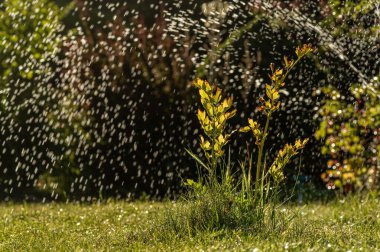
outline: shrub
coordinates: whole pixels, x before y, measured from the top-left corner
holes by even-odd
[[[206,81],[198,79],[194,82],[194,86],[198,88],[203,110],[198,109],[198,119],[206,137],[200,135],[200,145],[208,162],[204,162],[189,150],[186,151],[197,161],[199,168],[206,171],[206,173],[199,171],[199,181],[188,180],[184,183],[191,189],[186,198],[186,203],[177,214],[169,214],[168,223],[176,230],[186,229],[191,235],[199,230],[213,230],[223,228],[247,228],[256,230],[257,228],[268,227],[267,222],[271,228],[277,228],[275,210],[279,185],[285,178],[283,172],[285,166],[293,156],[297,154],[306,144],[308,140],[297,140],[294,145],[287,144],[278,154],[271,166],[266,167],[265,153],[264,148],[271,116],[282,105],[279,101],[280,95],[279,91],[285,84],[285,79],[294,66],[306,55],[313,50],[309,44],[296,49],[297,59],[293,61],[284,56],[284,67],[279,69],[272,65],[271,84],[266,84],[266,96],[260,98],[261,103],[260,110],[267,119],[264,127],[252,119],[248,119],[248,126],[230,132],[226,132],[227,121],[236,115],[236,110],[232,108],[233,102],[232,96],[222,99],[222,90]],[[231,139],[232,135],[238,132],[250,132],[255,136],[258,149],[258,158],[255,173],[255,182],[251,183],[252,171],[252,159],[240,163],[241,175],[231,174],[232,166],[230,155],[225,155],[224,148]],[[271,215],[266,214],[271,208]]]
[[[369,86],[356,85],[351,88],[351,93],[349,97],[345,97],[332,87],[322,89],[327,96],[319,112],[322,118],[319,129],[315,134],[316,138],[323,141],[322,153],[328,156],[327,169],[321,176],[328,189],[337,189],[344,193],[355,190],[372,189],[378,188],[379,184],[380,132],[380,110],[379,97],[380,91],[379,84],[375,77],[375,82]]]
[[[0,35],[1,39],[0,48],[0,117],[2,123],[0,127],[1,148],[0,157],[0,165],[2,172],[0,179],[1,196],[4,192],[8,196],[17,194],[16,190],[23,194],[30,193],[23,188],[32,188],[38,184],[38,178],[40,174],[50,169],[49,165],[53,163],[56,157],[52,154],[52,146],[49,135],[52,131],[45,117],[46,112],[53,103],[52,86],[47,84],[53,77],[52,65],[59,51],[59,46],[61,38],[60,33],[64,27],[60,21],[60,10],[55,4],[45,0],[28,1],[20,0],[6,0],[0,2]]]

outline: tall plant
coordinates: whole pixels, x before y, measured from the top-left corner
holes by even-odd
[[[208,161],[208,165],[202,165],[209,171],[211,179],[215,179],[218,161],[224,154],[223,148],[228,142],[231,136],[235,131],[228,133],[225,132],[226,125],[228,120],[236,115],[236,109],[232,109],[233,99],[232,97],[228,97],[222,100],[222,90],[201,79],[197,79],[194,84],[199,90],[199,94],[201,98],[201,103],[204,109],[205,110],[198,109],[198,119],[205,134],[207,139],[205,139],[201,134],[200,138],[201,142],[200,144],[202,149],[203,150]]]
[[[248,119],[248,125],[240,129],[239,132],[252,132],[256,139],[256,144],[258,148],[258,157],[256,165],[254,189],[254,199],[263,199],[264,185],[265,178],[270,174],[275,183],[278,184],[284,180],[283,169],[293,156],[306,145],[308,139],[302,140],[297,140],[293,145],[287,144],[278,154],[273,163],[267,170],[263,163],[265,143],[268,133],[270,120],[274,112],[280,108],[281,104],[279,101],[280,95],[279,90],[285,86],[285,80],[289,73],[302,58],[313,51],[312,45],[305,45],[296,49],[297,60],[290,60],[284,56],[284,64],[283,68],[276,68],[272,63],[271,68],[272,73],[270,78],[271,82],[265,86],[266,90],[266,96],[259,98],[262,104],[259,109],[264,114],[266,118],[265,126],[263,127],[256,121],[252,119]],[[232,109],[233,97],[228,97],[222,100],[222,90],[214,85],[202,80],[198,79],[193,84],[198,88],[202,106],[204,110],[198,110],[198,119],[207,138],[200,136],[200,146],[204,152],[207,160],[207,165],[201,159],[189,151],[192,157],[196,159],[202,166],[208,170],[210,175],[209,179],[215,181],[220,159],[224,154],[223,147],[230,141],[231,135],[237,131],[236,129],[229,133],[225,132],[227,121],[236,114],[236,109]],[[251,191],[252,187],[251,179],[252,175],[251,161],[248,169],[243,169],[243,179],[241,182],[243,191]]]
[[[289,73],[302,58],[313,51],[311,45],[304,44],[302,48],[298,47],[296,50],[297,60],[289,60],[286,56],[284,57],[283,68],[275,68],[274,64],[271,64],[270,68],[272,73],[270,79],[270,84],[265,84],[266,96],[260,98],[261,105],[259,108],[266,118],[264,128],[256,121],[252,119],[248,119],[248,126],[243,127],[239,132],[247,132],[251,131],[256,139],[256,144],[258,148],[258,157],[256,166],[255,193],[255,198],[257,198],[259,192],[261,192],[261,199],[262,197],[264,180],[266,171],[264,170],[263,163],[263,158],[265,155],[264,150],[266,138],[267,139],[270,120],[274,112],[275,112],[280,108],[281,104],[279,100],[280,96],[279,90],[285,86],[285,80]],[[308,140],[306,139],[302,141],[298,139],[294,145],[287,144],[278,154],[275,160],[268,170],[276,183],[280,183],[284,178],[283,173],[283,169],[293,156],[297,154],[300,149],[304,148]],[[251,187],[251,167],[249,167],[247,176],[247,187]]]
[[[252,119],[248,119],[248,126],[227,132],[228,120],[236,115],[236,111],[233,107],[233,97],[222,98],[222,90],[206,81],[198,79],[194,82],[194,86],[198,88],[203,109],[198,109],[198,118],[204,133],[200,137],[200,146],[205,155],[207,162],[202,161],[200,157],[188,150],[188,152],[207,172],[206,181],[200,173],[200,181],[187,180],[185,184],[190,187],[187,203],[181,209],[180,214],[169,214],[168,225],[171,225],[176,232],[185,228],[190,234],[201,229],[238,228],[245,228],[254,229],[269,228],[276,229],[285,225],[279,224],[276,212],[277,192],[279,185],[285,178],[283,172],[285,166],[290,160],[295,155],[305,146],[308,140],[298,140],[293,144],[286,144],[284,148],[280,150],[269,169],[265,165],[264,159],[265,153],[265,140],[269,133],[270,117],[281,107],[279,90],[284,86],[285,78],[298,62],[313,50],[309,44],[296,49],[297,59],[292,61],[284,57],[284,68],[277,69],[272,65],[271,84],[266,84],[266,96],[259,99],[263,102],[259,109],[266,117],[266,122],[264,127]],[[231,169],[230,154],[226,157],[224,148],[231,139],[232,135],[238,132],[250,132],[255,136],[258,149],[258,158],[255,173],[256,178],[254,183],[251,182],[252,172],[252,163],[250,159],[247,169],[245,164],[241,163],[242,173],[238,180],[230,173]],[[267,214],[268,209],[272,209],[271,214]],[[267,219],[270,225],[265,225]]]

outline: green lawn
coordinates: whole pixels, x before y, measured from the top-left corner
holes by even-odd
[[[120,202],[104,204],[83,205],[69,204],[0,204],[0,251],[115,251],[136,250],[155,251],[159,250],[190,251],[199,250],[216,251],[281,251],[285,250],[294,251],[360,251],[380,251],[380,208],[379,201],[373,200],[362,202],[354,200],[343,202],[335,202],[324,205],[315,203],[303,206],[294,206],[286,205],[280,208],[289,218],[293,218],[288,227],[279,233],[251,233],[241,230],[223,230],[215,232],[203,232],[194,237],[177,237],[170,231],[165,232],[165,228],[156,229],[158,221],[168,208],[172,207],[172,203],[154,203],[144,202],[134,203]]]

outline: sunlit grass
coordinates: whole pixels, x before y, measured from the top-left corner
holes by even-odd
[[[98,251],[143,250],[148,251],[165,250],[183,251],[206,250],[220,251],[224,250],[263,251],[279,251],[287,249],[291,251],[327,251],[375,251],[380,249],[380,209],[378,200],[367,200],[363,202],[354,199],[343,202],[337,201],[324,205],[315,203],[303,206],[283,205],[280,210],[288,218],[292,218],[287,228],[276,232],[266,231],[260,233],[252,232],[248,229],[221,229],[217,231],[200,231],[193,235],[174,234],[169,227],[165,231],[165,226],[160,226],[161,220],[170,208],[183,206],[170,203],[156,203],[146,202],[132,203],[120,202],[96,205],[52,204],[0,205],[0,251]]]

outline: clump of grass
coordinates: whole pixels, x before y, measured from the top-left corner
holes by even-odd
[[[272,233],[277,232],[281,232],[286,227],[289,220],[288,216],[284,215],[272,206],[268,204],[263,208],[259,208],[253,202],[244,197],[242,193],[235,188],[231,190],[226,189],[226,183],[219,183],[209,188],[205,188],[203,192],[199,194],[193,192],[186,196],[185,201],[181,202],[174,209],[170,209],[165,216],[165,230],[172,230],[175,235],[182,236],[194,236],[205,231],[212,233],[219,230],[238,230],[250,233],[263,232],[263,231]],[[270,215],[264,213],[271,212],[275,214],[276,218]]]
[[[271,68],[270,84],[265,85],[265,97],[260,98],[261,105],[259,109],[265,118],[265,125],[261,126],[258,122],[252,119],[248,119],[248,126],[226,133],[227,121],[236,115],[236,111],[233,107],[233,97],[227,97],[223,99],[222,90],[206,81],[198,79],[194,82],[194,86],[199,89],[199,93],[203,110],[198,108],[198,118],[204,134],[200,136],[200,145],[205,155],[205,161],[189,150],[186,150],[196,161],[200,169],[198,181],[188,180],[184,183],[190,190],[184,198],[184,203],[175,210],[168,213],[165,222],[177,235],[182,233],[192,235],[204,231],[212,231],[226,229],[243,229],[253,231],[264,230],[278,230],[286,225],[286,218],[282,218],[276,211],[278,190],[284,179],[283,170],[285,166],[306,144],[308,139],[298,140],[293,144],[286,144],[278,153],[271,166],[266,167],[264,160],[265,155],[265,143],[268,135],[270,121],[273,115],[281,106],[279,90],[285,85],[285,80],[289,73],[299,61],[313,50],[309,44],[296,49],[297,60],[291,60],[284,56],[283,68],[276,68],[272,63]],[[234,135],[239,133],[252,132],[255,138],[258,151],[258,159],[254,166],[251,158],[240,163],[241,175],[231,175],[232,166],[230,155],[225,154],[225,147]]]

